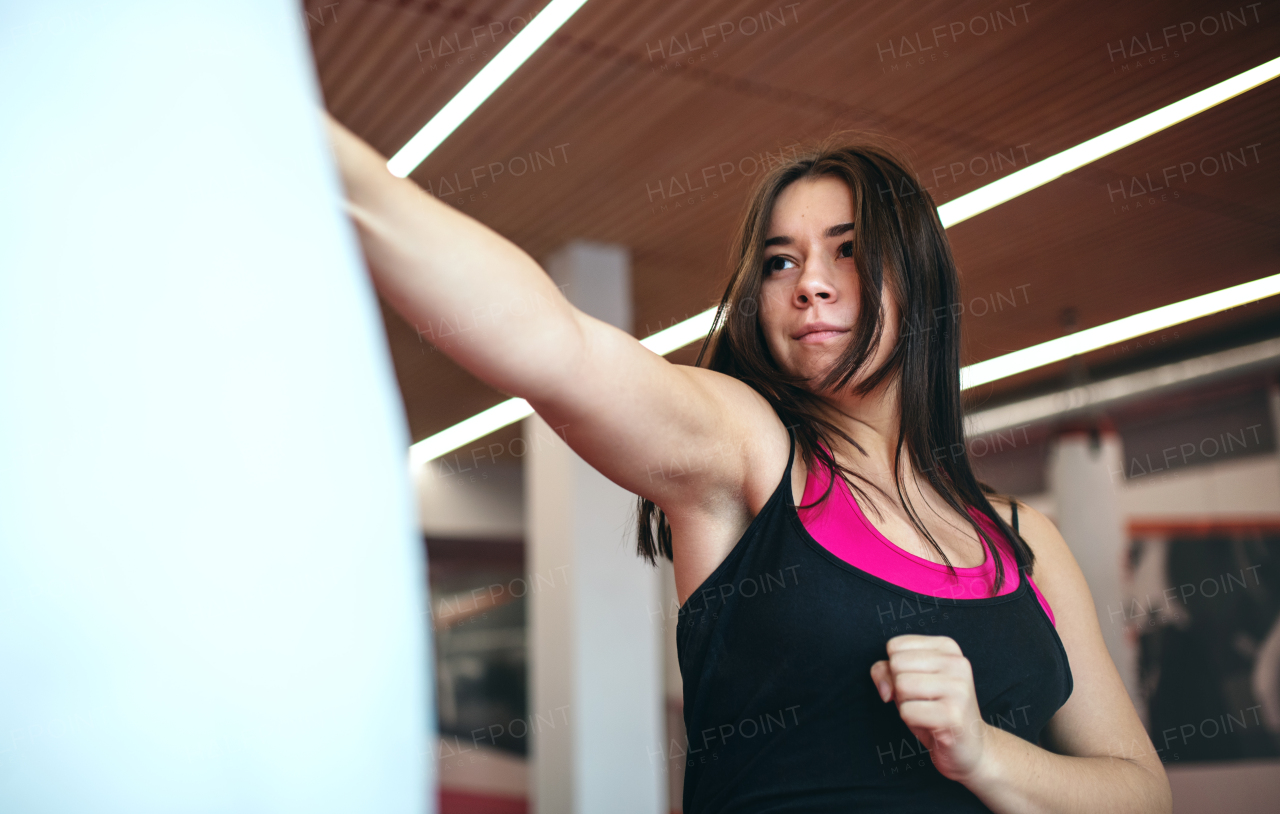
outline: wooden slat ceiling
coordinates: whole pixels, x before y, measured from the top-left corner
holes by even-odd
[[[848,127],[888,134],[910,149],[918,174],[940,203],[1280,55],[1280,14],[1271,6],[1205,2],[916,2],[591,0],[411,176],[540,258],[574,238],[620,243],[632,251],[636,334],[642,336],[713,306],[724,287],[730,236],[750,182],[752,163]],[[1280,85],[1279,79],[949,230],[968,307],[963,358],[972,362],[1223,287],[1280,272]],[[477,72],[543,2],[310,2],[309,26],[323,94],[332,113],[388,156],[398,149]],[[383,308],[413,439],[421,439],[504,399],[417,338],[412,328]],[[1088,376],[1198,352],[1202,348],[1280,332],[1280,297],[1188,324],[1123,350],[1103,349],[1083,359]],[[996,403],[1062,384],[1070,366],[1064,362],[977,389],[974,404]],[[691,193],[672,195],[671,178],[700,185],[704,167],[739,167]],[[1189,163],[1197,167],[1151,195],[1133,186]],[[521,157],[541,152],[543,165],[516,178]],[[512,168],[492,180],[481,168],[493,163]],[[670,357],[691,364],[697,345]],[[473,190],[451,195],[455,175]],[[1231,152],[1231,169],[1211,172]]]

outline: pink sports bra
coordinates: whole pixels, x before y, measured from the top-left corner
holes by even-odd
[[[980,566],[955,569],[953,577],[945,564],[933,562],[908,552],[883,536],[865,516],[856,502],[848,485],[842,480],[824,502],[815,507],[796,509],[801,521],[813,539],[839,558],[861,570],[901,587],[924,595],[960,599],[988,597],[994,584],[995,566],[984,544],[985,561]],[[1020,576],[1009,541],[989,519],[975,508],[969,507],[970,516],[995,540],[1005,571],[1005,580],[998,595],[1010,593],[1018,588]],[[808,472],[801,505],[811,504],[823,493],[830,479],[830,472],[819,463]],[[1029,576],[1029,583],[1050,621],[1056,625],[1052,610]]]

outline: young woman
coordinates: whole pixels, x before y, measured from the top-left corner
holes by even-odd
[[[433,324],[484,308],[505,317],[445,352],[489,385],[528,400],[586,461],[641,499],[640,552],[672,558],[681,610],[678,635],[689,745],[683,811],[798,811],[1169,812],[1172,798],[1162,764],[1105,649],[1095,608],[1080,570],[1055,526],[1033,509],[984,493],[971,472],[963,441],[958,376],[957,274],[932,199],[888,147],[831,142],[767,173],[752,192],[736,245],[734,270],[720,307],[707,367],[671,365],[629,335],[574,308],[530,256],[492,231],[386,171],[384,158],[335,122],[331,132],[354,219],[379,292],[413,324]],[[676,461],[681,475],[654,478]]]

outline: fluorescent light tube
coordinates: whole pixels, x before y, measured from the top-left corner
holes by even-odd
[[[512,398],[501,403],[412,445],[410,449],[410,466],[412,470],[495,431],[532,415],[534,411],[527,401],[521,398]]]
[[[1002,178],[938,207],[939,216],[944,227],[950,227],[1081,167],[1195,115],[1268,81],[1280,74],[1280,56],[1263,64],[1061,152]]]
[[[497,54],[407,143],[387,162],[388,170],[398,177],[407,177],[548,39],[584,4],[587,0],[552,0]]]
[[[702,339],[709,333],[717,308],[707,310],[640,340],[641,344],[660,355],[665,355],[685,346]]]
[[[965,416],[965,432],[967,436],[979,435],[1028,424],[1058,415],[1073,413],[1185,382],[1274,361],[1280,358],[1280,337],[1257,343],[1094,382],[1009,404],[970,413]]]
[[[1055,362],[1131,339],[1280,293],[1280,273],[1271,276],[1157,308],[1074,333],[962,368],[960,377],[962,390],[1007,377]]]

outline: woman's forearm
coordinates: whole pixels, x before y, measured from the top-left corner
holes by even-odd
[[[378,291],[421,335],[479,378],[505,392],[534,399],[563,385],[559,380],[583,347],[575,310],[544,271],[528,254],[489,228],[434,198],[408,179],[397,178],[387,170],[384,157],[330,117],[330,133],[348,199],[348,204]]]
[[[986,725],[984,759],[976,776],[963,783],[996,814],[1167,814],[1173,810],[1167,779],[1154,770],[1122,757],[1079,757],[1052,753],[1002,729]]]

